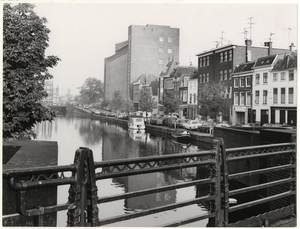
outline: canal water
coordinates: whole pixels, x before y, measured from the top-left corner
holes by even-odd
[[[55,141],[58,143],[58,165],[68,165],[73,163],[75,152],[79,147],[89,147],[93,152],[95,161],[101,161],[117,159],[132,158],[180,153],[195,152],[207,149],[208,146],[202,145],[198,142],[193,142],[189,146],[176,143],[166,135],[162,135],[144,132],[140,133],[129,131],[126,127],[97,120],[67,114],[66,116],[57,116],[54,121],[40,123],[35,126],[36,140]],[[147,188],[154,188],[196,179],[196,168],[187,168],[178,170],[125,177],[109,179],[97,181],[98,193],[99,197],[135,191]],[[161,206],[195,198],[200,190],[194,186],[187,188],[167,191],[139,197],[130,198],[98,205],[100,219],[136,212],[147,209]],[[191,206],[163,212],[139,218],[111,224],[105,226],[124,227],[151,227],[162,225],[171,221],[174,221],[193,216],[198,216],[207,212],[207,208],[199,204],[196,204]],[[58,203],[66,203],[68,198],[68,186],[60,186],[58,189]],[[67,218],[66,210],[58,213],[57,226],[66,226]],[[207,223],[207,219],[198,222],[186,225],[188,227],[205,227]],[[205,169],[203,173],[209,173]]]

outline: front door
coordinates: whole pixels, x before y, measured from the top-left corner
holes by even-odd
[[[266,124],[264,123],[269,123],[268,112],[270,111],[266,110],[261,110],[261,125]]]
[[[284,110],[280,110],[280,124],[286,123],[285,122],[286,118],[285,115],[286,111]]]

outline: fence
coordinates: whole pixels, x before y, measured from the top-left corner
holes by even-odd
[[[18,214],[29,217],[34,217],[35,226],[43,226],[43,217],[47,214],[68,209],[67,226],[102,226],[122,221],[195,204],[204,204],[208,206],[209,212],[178,221],[171,222],[162,226],[179,226],[205,219],[209,219],[209,224],[216,227],[227,226],[261,226],[283,217],[295,215],[296,149],[295,144],[288,143],[229,149],[225,150],[223,141],[215,139],[212,150],[193,153],[166,155],[98,162],[94,162],[92,150],[85,148],[80,148],[76,151],[73,165],[34,168],[30,169],[16,169],[3,171],[3,180],[9,182],[10,187],[18,192]],[[99,198],[97,194],[98,189],[96,184],[98,180],[179,169],[192,167],[200,168],[205,166],[210,172],[208,176],[185,182],[166,186],[147,189]],[[208,193],[204,195],[198,195],[193,199],[169,204],[137,212],[117,216],[100,220],[98,205],[117,200],[146,195],[159,192],[184,188],[198,185],[208,185]],[[70,185],[68,202],[52,206],[41,206],[31,209],[26,209],[26,190],[61,185]],[[284,198],[289,198],[276,209],[269,209],[265,212],[248,218],[230,222],[230,218],[233,212],[239,211]],[[248,199],[235,205],[230,205],[230,197],[239,200],[239,194],[258,192],[258,199]],[[235,189],[230,189],[232,180],[243,186]],[[274,164],[270,158],[279,158],[280,165]],[[245,164],[248,166],[230,166],[229,172],[227,167],[231,163],[241,165]],[[256,167],[250,164],[256,165],[256,160],[262,162]],[[276,174],[284,172],[285,176],[276,176]],[[283,190],[280,186],[289,187]],[[275,194],[269,190],[276,190]]]

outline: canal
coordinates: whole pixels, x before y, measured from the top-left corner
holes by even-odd
[[[68,114],[65,116],[57,116],[54,121],[40,123],[35,126],[36,140],[55,141],[58,143],[58,165],[68,165],[73,163],[75,152],[79,147],[89,147],[93,152],[95,161],[103,161],[107,160],[131,158],[170,154],[195,152],[207,149],[210,147],[199,142],[194,142],[188,145],[179,144],[175,142],[167,135],[162,135],[155,133],[140,132],[127,130],[126,126],[117,125],[98,120],[92,120],[88,118]],[[187,168],[178,170],[125,177],[109,179],[97,181],[98,193],[98,197],[135,191],[147,188],[159,187],[196,179],[196,168]],[[207,193],[209,188],[205,186],[166,191],[144,196],[125,199],[99,205],[99,215],[100,219],[111,217],[122,214],[131,213],[150,208],[157,207],[193,198],[200,193]],[[177,209],[108,225],[116,227],[124,226],[131,227],[135,226],[140,227],[158,226],[174,220],[181,219],[202,214],[208,211],[204,205],[196,204],[191,206]],[[68,186],[58,187],[58,203],[63,203],[67,202],[68,196]],[[66,211],[58,213],[57,226],[66,226],[67,216]],[[185,225],[189,227],[195,226],[200,227],[206,227],[207,220]],[[203,168],[201,172],[204,176],[209,172]]]

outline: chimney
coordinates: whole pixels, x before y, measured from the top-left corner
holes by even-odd
[[[268,50],[268,55],[271,55],[272,46],[272,42],[270,41],[268,42],[264,42],[265,47],[269,47]]]
[[[246,48],[246,62],[250,62],[251,60],[251,50],[252,40],[248,39],[245,40]]]
[[[290,51],[293,51],[294,53],[295,49],[294,43],[290,43],[292,44],[288,47],[290,47]]]

